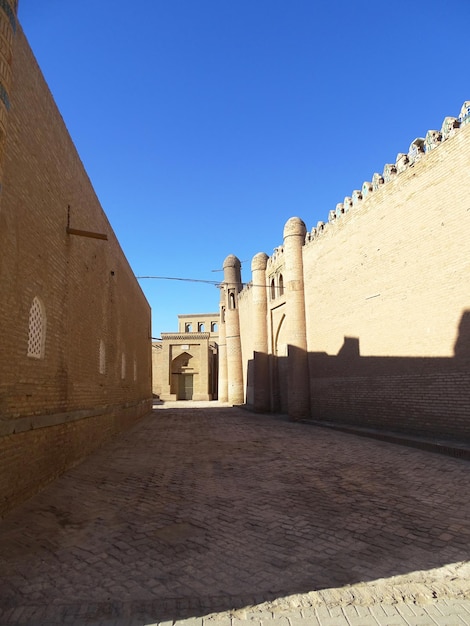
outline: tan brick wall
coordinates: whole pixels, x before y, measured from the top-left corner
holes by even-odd
[[[367,193],[364,199],[347,203],[349,211],[324,226],[320,234],[308,237],[303,249],[305,315],[310,391],[310,416],[316,419],[358,424],[363,426],[470,440],[470,261],[466,252],[470,238],[470,124],[467,124],[383,185]],[[291,294],[284,242],[268,260],[265,279],[268,303],[267,319],[271,410],[291,413],[290,386],[288,379],[291,368],[287,344],[294,345],[291,336],[303,320],[292,326],[288,320]],[[250,372],[254,348],[251,290],[246,288],[239,296],[240,328],[247,400],[254,394]],[[281,273],[284,279],[284,295],[276,290]],[[271,295],[272,279],[276,288]]]
[[[0,181],[3,180],[3,159],[8,121],[8,112],[9,108],[12,71],[11,67],[12,51],[14,36],[17,26],[16,13],[17,7],[17,3],[10,0],[4,0],[0,9],[0,114]]]
[[[9,116],[6,136],[0,209],[0,327],[2,339],[0,354],[0,428],[0,436],[8,426],[8,422],[28,416],[61,415],[73,411],[103,409],[103,433],[117,430],[106,425],[112,413],[115,424],[121,411],[124,416],[132,405],[139,414],[151,409],[151,374],[150,309],[104,213],[22,31],[18,29],[14,42]],[[27,357],[30,310],[35,296],[43,303],[46,319],[46,336],[43,359]],[[76,229],[107,234],[108,241],[66,234],[70,206],[70,226]],[[55,439],[51,429],[40,421],[41,430],[27,441]],[[26,473],[39,485],[44,483],[47,472],[35,474],[31,469]],[[54,460],[59,452],[51,445],[50,476],[55,475]],[[98,426],[90,430],[94,441],[102,441]],[[0,473],[6,471],[5,456],[0,453]],[[75,423],[72,429],[87,429],[88,419],[80,427]],[[57,468],[63,468],[62,462],[57,460]],[[5,445],[4,438],[0,438],[0,446]],[[16,471],[24,471],[20,463]],[[28,460],[35,457],[27,453]]]
[[[189,332],[205,332],[210,333],[211,340],[217,341],[218,336],[219,318],[219,312],[215,313],[189,314],[178,315],[178,330],[180,333]],[[190,330],[187,330],[187,325],[189,325]]]
[[[163,400],[177,400],[178,381],[176,374],[171,375],[173,360],[186,351],[191,357],[191,366],[186,373],[193,375],[193,400],[204,400],[215,399],[217,392],[217,348],[219,336],[219,312],[215,313],[183,314],[178,315],[178,333],[162,333],[162,341],[153,344],[152,349],[153,393]]]
[[[259,253],[254,256],[251,263],[252,277],[251,295],[252,307],[252,332],[253,336],[252,347],[253,358],[248,362],[246,402],[256,411],[263,412],[270,410],[269,357],[269,341],[268,330],[266,322],[268,317],[268,293],[266,289],[266,272],[268,257],[266,253]]]
[[[466,321],[470,307],[470,262],[466,251],[470,240],[470,129],[467,125],[413,166],[401,173],[327,227],[322,235],[304,247],[305,297],[313,416],[320,419],[351,421],[401,430],[424,431],[470,437],[470,381],[468,366],[470,358],[470,337]],[[454,349],[459,336],[462,356],[455,358]]]
[[[131,426],[141,417],[149,412],[146,402],[129,407],[108,407],[108,412],[101,412],[88,418],[74,420],[45,428],[30,429],[17,434],[5,436],[0,439],[0,517],[19,504],[36,493],[39,489],[74,465],[114,435]]]
[[[153,348],[154,373],[153,377],[154,393],[164,401],[172,401],[180,399],[205,400],[212,400],[216,395],[216,377],[217,343],[212,340],[209,332],[189,332],[187,333],[162,333],[162,342]],[[190,377],[191,381],[190,385],[191,391],[184,385],[182,377]]]
[[[250,361],[253,357],[254,343],[253,331],[254,331],[253,317],[254,313],[253,306],[253,294],[251,285],[247,285],[240,293],[238,297],[240,328],[242,365],[243,377],[243,383],[245,391],[245,400],[252,405],[252,395],[253,395],[251,375],[248,370],[250,366]]]

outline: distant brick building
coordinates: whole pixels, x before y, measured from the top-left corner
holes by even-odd
[[[184,314],[178,316],[178,323],[179,331],[175,333],[162,333],[160,342],[152,344],[153,377],[153,393],[164,401],[185,400],[213,400],[217,398],[218,369],[218,337],[219,313],[206,313],[204,314]]]
[[[305,418],[413,433],[470,440],[470,261],[467,253],[470,240],[470,102],[465,102],[458,118],[446,117],[441,128],[413,141],[407,153],[399,154],[394,164],[387,164],[382,174],[377,173],[330,212],[327,223],[320,222],[308,232],[302,219],[292,218],[285,224],[283,245],[277,247],[270,257],[261,252],[252,259],[252,282],[242,285],[239,259],[229,254],[224,263],[224,280],[221,300],[219,397],[235,404],[246,403],[261,411],[283,411],[295,419]]]
[[[16,18],[16,1],[4,0],[0,5],[0,419],[0,515],[25,499],[114,434],[151,410],[151,354],[150,309],[95,194],[78,155]]]

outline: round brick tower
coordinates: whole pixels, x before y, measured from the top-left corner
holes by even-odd
[[[309,383],[305,309],[302,249],[305,241],[306,227],[301,218],[293,217],[288,220],[284,228],[285,283],[286,287],[286,329],[288,349],[288,407],[289,417],[293,420],[309,417]]]
[[[241,290],[242,285],[241,280],[241,264],[238,258],[232,254],[226,257],[223,265],[224,273],[225,311],[225,320],[226,348],[228,401],[232,404],[243,404],[244,400],[244,394],[242,360],[238,303],[238,295]]]
[[[1,0],[0,3],[0,190],[3,183],[3,160],[7,127],[8,113],[10,106],[10,94],[12,75],[12,68],[13,44],[14,38],[17,28],[17,0]]]
[[[252,272],[253,331],[253,335],[254,339],[253,343],[254,357],[253,406],[256,411],[263,412],[269,411],[270,407],[269,396],[268,340],[267,317],[267,298],[266,271],[268,256],[264,253],[259,253],[253,257],[251,266]]]
[[[226,310],[226,293],[225,285],[220,286],[220,304],[219,331],[218,354],[218,400],[222,402],[228,402],[228,389],[227,366],[226,332],[225,314]]]

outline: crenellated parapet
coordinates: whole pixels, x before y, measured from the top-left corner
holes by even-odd
[[[425,153],[425,138],[416,138],[410,145],[408,153],[408,162],[410,166],[420,160]]]
[[[459,117],[460,126],[463,126],[469,123],[470,123],[470,101],[465,101],[462,106],[461,111]]]
[[[442,140],[443,141],[453,136],[459,127],[459,119],[452,117],[445,117],[441,130]]]
[[[442,132],[435,130],[429,130],[426,135],[425,140],[425,152],[428,152],[432,150],[440,144],[442,140]]]
[[[425,137],[418,137],[412,141],[406,153],[398,153],[395,162],[385,164],[382,174],[376,172],[372,177],[372,182],[365,181],[359,189],[354,190],[350,196],[346,196],[342,203],[338,203],[335,209],[329,211],[327,223],[319,221],[316,226],[306,233],[305,242],[307,244],[319,238],[328,230],[329,226],[336,223],[345,214],[359,207],[367,198],[392,181],[399,175],[425,158],[427,154],[436,149],[444,142],[452,137],[464,126],[470,123],[470,100],[463,103],[458,117],[445,117],[440,130],[428,130]],[[276,252],[267,263],[275,264]]]
[[[385,181],[384,176],[378,173],[374,173],[374,174],[372,178],[372,191],[376,191],[383,185]]]
[[[352,203],[353,207],[359,203],[363,198],[361,190],[354,190],[352,194]]]
[[[240,301],[244,300],[247,296],[247,295],[251,290],[253,285],[252,281],[249,282],[244,284],[244,285],[238,295],[238,300]]]
[[[386,164],[383,171],[383,177],[384,183],[386,183],[393,179],[394,179],[397,174],[398,173],[396,164]]]
[[[364,198],[368,196],[373,190],[373,186],[371,182],[367,182],[367,181],[363,183],[361,191],[362,198]]]
[[[409,157],[407,153],[398,153],[396,160],[396,164],[395,162],[397,173],[399,174],[406,170],[410,162]]]
[[[281,245],[274,248],[273,253],[267,260],[266,267],[266,271],[268,275],[276,273],[280,269],[284,266],[285,259],[284,258],[284,247],[285,246]]]
[[[306,233],[306,242],[312,241],[319,236],[321,236],[327,227],[327,226],[328,225],[321,221],[319,221],[316,227],[313,227],[311,231]],[[332,220],[332,221],[336,220],[337,216],[337,212],[336,211],[334,212],[335,216]],[[343,208],[344,210],[344,204],[343,206],[342,204]]]
[[[280,262],[283,262],[284,248],[283,244],[279,246],[274,248],[273,253],[268,259],[267,263],[268,267],[271,266],[276,265]]]

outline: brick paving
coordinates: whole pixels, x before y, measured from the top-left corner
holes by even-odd
[[[107,626],[134,626],[154,624],[186,626],[234,626],[241,624],[280,626],[369,626],[419,625],[470,626],[470,462],[270,416],[263,416],[215,403],[176,403],[163,405],[129,431],[111,441],[0,522],[0,626],[101,624]]]

